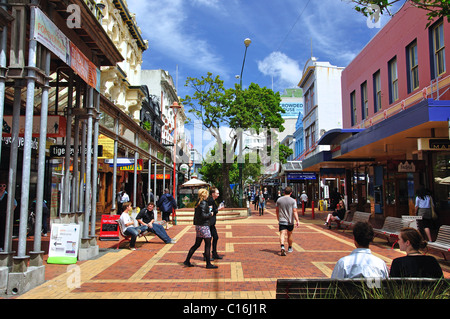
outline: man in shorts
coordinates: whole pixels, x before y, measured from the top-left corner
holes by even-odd
[[[287,236],[288,244],[288,252],[292,252],[293,250],[292,246],[293,242],[292,234],[294,227],[294,218],[298,228],[299,222],[296,200],[291,197],[292,192],[292,188],[288,186],[285,188],[284,195],[277,200],[276,205],[276,213],[279,224],[280,237],[281,251],[281,256],[286,256],[285,243]]]

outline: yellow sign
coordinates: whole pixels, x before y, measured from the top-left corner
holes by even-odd
[[[134,171],[134,164],[131,165],[121,166],[117,168],[121,171]],[[138,159],[137,171],[142,171],[143,169],[143,161],[142,159]]]
[[[103,156],[98,158],[103,159],[110,158],[114,158],[114,140],[101,134],[99,135],[98,144],[103,146]]]

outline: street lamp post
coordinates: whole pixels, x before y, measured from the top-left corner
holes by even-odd
[[[176,169],[176,156],[177,158],[176,150],[176,146],[177,140],[176,142],[177,132],[177,114],[181,107],[175,100],[172,105],[169,107],[173,110],[174,116],[174,136],[173,145],[174,143],[173,150],[173,195],[175,199],[176,197],[176,184],[177,180]],[[177,225],[175,208],[173,208],[172,220],[173,220],[174,225]]]
[[[239,205],[241,209],[243,206],[243,188],[242,173],[243,167],[242,163],[238,163],[239,171]],[[249,46],[251,43],[251,39],[247,38],[244,41],[245,49],[243,61],[241,70],[240,79],[240,90],[242,90],[242,79],[245,62],[246,58],[247,50]],[[242,152],[242,144],[238,151]],[[242,143],[242,136],[240,142]]]

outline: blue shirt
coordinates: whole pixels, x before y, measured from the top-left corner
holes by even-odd
[[[374,256],[368,248],[357,248],[351,252],[351,254],[340,259],[337,263],[332,273],[331,278],[335,279],[356,278],[389,278],[389,273],[386,264],[381,258]]]

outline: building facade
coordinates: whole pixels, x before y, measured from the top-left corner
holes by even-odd
[[[356,205],[357,209],[371,212],[376,219],[391,216],[415,215],[414,205],[415,193],[419,188],[424,187],[430,190],[439,213],[439,224],[448,224],[450,220],[448,200],[449,188],[442,180],[449,175],[449,137],[448,120],[450,116],[450,77],[448,73],[450,58],[446,48],[450,42],[450,25],[446,19],[438,19],[426,28],[428,22],[425,10],[414,8],[407,1],[379,33],[372,39],[342,73],[342,100],[343,128],[330,131],[318,144],[330,145],[331,149],[317,167],[342,168],[346,173],[346,185],[345,192],[349,199],[349,203]]]

